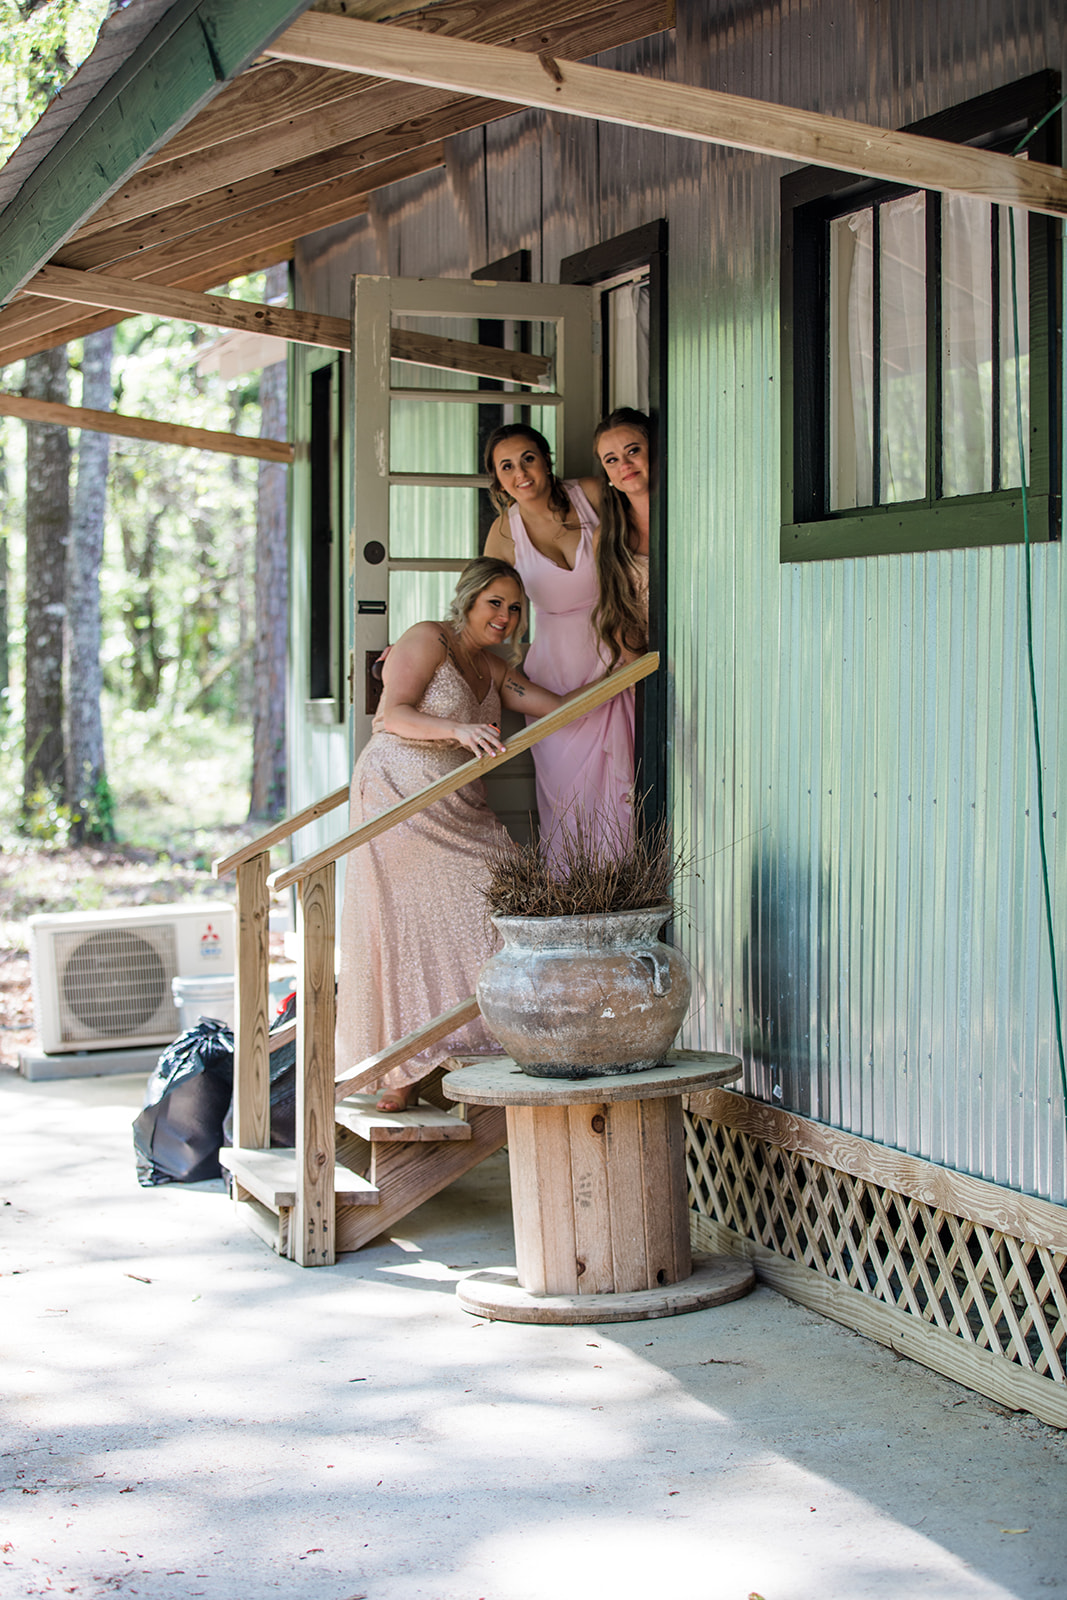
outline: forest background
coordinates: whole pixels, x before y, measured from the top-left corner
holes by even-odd
[[[228,893],[210,878],[210,862],[285,808],[284,703],[287,593],[285,467],[231,455],[4,418],[0,422],[0,1065],[14,1066],[16,1049],[32,1037],[26,919],[38,911],[89,910]],[[211,367],[216,339],[191,325],[136,317],[0,372],[2,391],[228,433],[286,437],[284,362],[225,381]],[[119,0],[0,0],[0,163],[9,154],[92,47],[100,24]],[[285,299],[289,274],[284,265],[214,290],[251,300]]]

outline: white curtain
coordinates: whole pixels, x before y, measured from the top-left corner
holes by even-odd
[[[922,498],[926,492],[926,309],[925,194],[914,193],[880,206],[881,324],[881,503],[895,503]]]
[[[647,281],[624,284],[609,292],[609,389],[605,411],[611,411],[623,405],[647,412],[649,405],[648,372],[649,332],[649,286]]]
[[[830,233],[830,308],[830,508],[847,509],[873,503],[873,212],[867,209],[832,221]]]

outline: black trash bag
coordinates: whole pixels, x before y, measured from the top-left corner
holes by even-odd
[[[271,1147],[293,1149],[296,1143],[296,1044],[294,1039],[270,1054],[270,1111]],[[295,1019],[296,1012],[296,994],[289,995],[269,1029],[273,1033]],[[233,1140],[232,1104],[223,1123],[224,1143],[231,1146]]]
[[[216,1019],[202,1018],[197,1025],[181,1034],[162,1054],[147,1084],[145,1106],[133,1124],[138,1183],[145,1188],[175,1182],[193,1183],[222,1176],[218,1153],[223,1143],[223,1123],[232,1099],[234,1041],[232,1029]]]

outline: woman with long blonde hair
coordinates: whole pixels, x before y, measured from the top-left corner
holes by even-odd
[[[600,530],[597,553],[599,596],[593,615],[593,626],[615,663],[619,658],[641,653],[647,648],[648,620],[648,573],[650,517],[650,426],[648,416],[632,408],[621,406],[604,418],[594,433],[594,446],[600,473]]]

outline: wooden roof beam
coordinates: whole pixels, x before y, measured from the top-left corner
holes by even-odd
[[[10,416],[30,421],[212,451],[284,464],[291,463],[294,455],[293,446],[286,441],[218,432],[144,418],[129,417],[117,413],[42,401],[7,393],[0,393],[0,416]]]
[[[449,110],[453,96],[421,86],[399,91],[396,84],[361,75],[343,98],[331,84],[325,104],[310,110],[301,109],[277,126],[269,99],[260,123],[249,123],[247,106],[241,103],[240,133],[171,160],[165,146],[154,165],[142,167],[83,224],[80,235],[132,221],[227,188],[270,171],[321,156],[328,161],[339,146],[392,137],[389,154],[412,142],[423,143],[434,134],[422,131],[423,120]],[[484,6],[485,32],[529,55],[552,47],[576,58],[651,34],[673,25],[674,0],[613,0],[608,4],[588,5],[585,0],[547,0],[548,23],[543,26],[528,0],[495,0]],[[473,92],[486,111],[469,125],[478,125],[507,113],[495,104],[497,85],[489,78]],[[392,30],[415,42],[424,54],[449,41],[434,33],[431,38],[398,25]],[[471,26],[470,0],[463,0],[463,13]],[[525,18],[525,28],[516,32],[517,13]],[[186,147],[191,136],[183,135],[180,148]]]
[[[221,296],[198,294],[157,284],[148,285],[113,276],[48,265],[29,281],[25,293],[66,302],[119,310],[127,314],[144,314],[209,326],[271,335],[291,342],[346,351],[351,345],[351,329],[347,320]]]
[[[255,4],[234,5],[231,0],[182,0],[174,5],[65,132],[47,158],[41,161],[2,213],[4,249],[0,257],[0,301],[5,301],[42,265],[82,222],[171,132],[186,122],[259,54],[261,46],[298,14],[308,0],[256,0]]]
[[[967,194],[987,202],[1020,207],[1058,217],[1067,215],[1067,172],[1060,168],[912,134],[891,131],[841,118],[622,72],[437,36],[431,44],[399,28],[318,13],[306,13],[263,53],[276,57],[476,95],[491,83],[494,95],[513,104],[689,138],[921,188]]]
[[[106,275],[47,266],[27,286],[27,294],[135,314],[146,314],[209,326],[270,335],[291,342],[347,351],[351,343],[350,323],[346,320],[224,297],[196,294],[155,284],[148,285]],[[551,370],[551,360],[543,356],[503,350],[414,331],[394,329],[391,342],[392,358],[428,367],[530,385],[543,383]],[[71,421],[70,426],[89,426]]]

